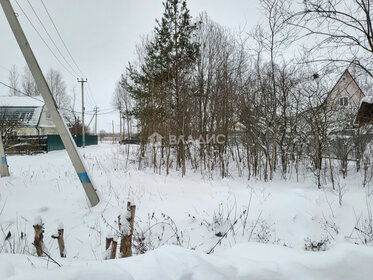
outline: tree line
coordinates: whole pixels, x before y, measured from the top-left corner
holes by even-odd
[[[163,17],[157,21],[153,32],[138,44],[136,58],[128,64],[116,86],[114,102],[129,125],[135,118],[141,143],[139,151],[139,161],[153,166],[157,172],[169,172],[171,167],[186,175],[187,166],[202,172],[218,172],[222,178],[236,173],[272,181],[277,170],[284,179],[294,173],[298,177],[305,168],[314,173],[318,187],[327,182],[331,182],[334,189],[336,175],[347,176],[347,162],[352,159],[356,162],[356,169],[359,170],[367,139],[361,136],[368,132],[353,123],[356,110],[329,104],[325,101],[338,75],[348,68],[364,88],[369,88],[370,63],[365,60],[373,51],[371,22],[366,15],[372,10],[365,0],[343,1],[305,0],[297,11],[292,5],[292,1],[282,0],[261,0],[261,7],[265,21],[249,32],[233,32],[210,19],[205,12],[193,20],[184,0],[165,0]],[[149,145],[148,139],[155,131],[164,137],[159,145]],[[224,135],[224,142],[202,142],[213,135]],[[339,166],[332,163],[336,158]]]

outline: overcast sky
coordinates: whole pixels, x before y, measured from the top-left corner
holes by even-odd
[[[61,1],[51,0],[43,0],[72,55],[90,83],[90,88],[85,99],[87,111],[91,111],[96,104],[102,112],[98,119],[98,130],[103,129],[111,132],[111,121],[114,120],[116,132],[119,130],[119,113],[106,113],[113,110],[111,101],[115,83],[119,78],[128,62],[134,58],[135,48],[141,36],[151,33],[155,25],[155,19],[161,17],[163,11],[162,0],[65,0]],[[187,3],[193,17],[204,11],[215,21],[234,30],[244,29],[250,31],[260,20],[259,0],[188,0]],[[68,73],[58,62],[43,43],[23,14],[15,0],[11,0],[26,35],[44,73],[53,68],[62,72],[68,88],[68,92],[70,95],[74,86],[78,96],[77,102],[80,103],[80,87],[76,81],[76,77]],[[26,64],[8,24],[3,11],[0,11],[0,81],[4,82],[9,84],[8,71],[14,63],[17,67],[21,74]],[[69,59],[42,5],[40,0],[29,0],[63,54]],[[27,0],[17,0],[21,6],[55,53],[59,55],[57,50],[53,46],[33,12]],[[0,85],[0,95],[7,95],[10,90]],[[81,111],[80,107],[76,107],[77,111]]]

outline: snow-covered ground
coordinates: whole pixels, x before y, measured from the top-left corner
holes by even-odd
[[[100,193],[101,203],[93,208],[89,208],[84,192],[64,150],[41,155],[8,157],[11,177],[0,179],[0,224],[0,279],[261,279],[373,279],[373,248],[371,243],[367,245],[355,245],[370,241],[368,237],[353,228],[365,229],[369,224],[369,210],[373,201],[373,195],[368,196],[370,189],[361,187],[361,174],[353,174],[345,180],[337,178],[343,194],[341,207],[337,191],[332,191],[329,185],[320,190],[316,188],[313,177],[305,171],[297,184],[295,177],[287,181],[277,179],[270,183],[242,178],[217,179],[190,172],[183,178],[173,171],[169,176],[155,174],[151,169],[139,170],[133,153],[127,162],[125,147],[115,145],[104,144],[80,150]],[[136,204],[136,212],[134,240],[134,253],[148,252],[128,259],[103,260],[105,249],[105,237],[116,234],[116,220],[129,199]],[[60,268],[50,260],[33,256],[33,222],[38,215],[43,219],[45,230],[44,236],[45,248],[62,267]],[[51,238],[61,223],[64,227],[67,258],[60,258],[56,240]],[[317,247],[318,242],[320,251],[306,251],[305,247]],[[11,237],[5,240],[10,231]]]

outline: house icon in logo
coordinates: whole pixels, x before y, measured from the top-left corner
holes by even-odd
[[[153,133],[153,134],[148,137],[148,139],[149,143],[154,145],[155,144],[159,144],[161,143],[163,138],[164,138],[163,136],[156,132]]]

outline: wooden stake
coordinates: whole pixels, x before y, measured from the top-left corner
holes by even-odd
[[[66,253],[65,248],[63,236],[64,232],[64,230],[63,228],[59,228],[58,231],[58,235],[52,235],[51,237],[58,240],[59,249],[60,253],[60,256],[64,258],[66,257]]]
[[[117,242],[118,241],[114,240],[113,239],[112,244],[110,258],[111,259],[115,259],[116,257],[117,246]]]
[[[108,250],[113,240],[113,237],[106,237],[105,251],[106,250]]]
[[[43,244],[43,232],[44,232],[42,224],[40,220],[40,224],[37,224],[33,225],[35,233],[35,236],[33,245],[35,246],[37,254],[39,257],[43,255],[43,248],[42,250]]]
[[[127,211],[131,214],[126,217],[127,222],[129,223],[130,229],[127,233],[128,234],[122,234],[121,239],[120,245],[120,249],[121,257],[123,258],[132,256],[132,239],[134,228],[134,224],[135,212],[136,206],[131,204],[129,201],[127,204]],[[120,215],[118,218],[119,229],[122,233],[121,229],[120,217]]]

